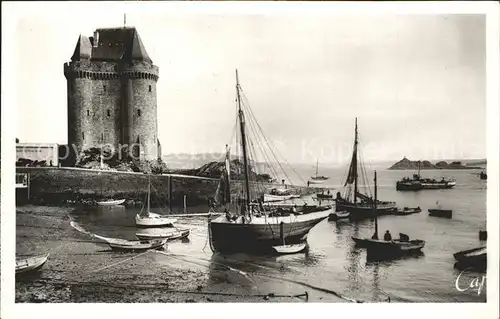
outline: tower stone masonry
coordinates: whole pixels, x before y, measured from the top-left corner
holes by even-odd
[[[64,64],[64,74],[67,80],[68,118],[68,143],[71,149],[78,153],[88,148],[108,146],[123,155],[125,151],[133,156],[142,160],[154,160],[160,157],[157,122],[157,93],[156,86],[159,76],[159,68],[153,64],[144,47],[136,29],[132,27],[97,29],[92,37],[79,36],[71,61]]]

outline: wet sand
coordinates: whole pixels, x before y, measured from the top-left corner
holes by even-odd
[[[250,277],[245,273],[222,267],[209,260],[197,259],[175,253],[150,251],[134,253],[122,253],[113,251],[106,245],[78,231],[71,227],[69,214],[61,214],[61,207],[22,206],[17,208],[16,219],[16,257],[50,254],[48,261],[39,272],[31,275],[16,276],[16,302],[195,302],[305,302],[305,297],[291,297],[291,295],[303,294],[307,289],[300,285],[283,283],[283,293],[267,291],[265,282],[273,278]],[[337,298],[315,295],[307,297],[308,301],[343,301]],[[249,290],[249,281],[253,286]],[[67,208],[68,213],[74,208]]]

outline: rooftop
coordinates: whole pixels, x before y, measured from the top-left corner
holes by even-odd
[[[113,62],[124,61],[128,62],[137,61],[144,61],[153,64],[145,48],[135,27],[123,27],[119,28],[103,28],[95,30],[93,38],[80,35],[71,61],[90,59],[92,61],[108,61]]]

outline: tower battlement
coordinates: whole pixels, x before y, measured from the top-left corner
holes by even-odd
[[[79,36],[71,61],[64,64],[64,75],[67,80],[68,104],[68,143],[78,152],[93,147],[107,147],[119,152],[126,151],[136,158],[150,160],[160,157],[157,129],[157,101],[156,84],[159,78],[159,68],[155,66],[147,53],[135,28],[123,28],[97,29],[92,37]]]

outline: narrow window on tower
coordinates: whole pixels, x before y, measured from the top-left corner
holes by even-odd
[[[104,142],[104,135],[105,134],[101,133],[101,141]]]
[[[84,139],[84,132],[82,130],[82,139]]]
[[[106,92],[106,85],[104,85],[103,88],[104,92]]]
[[[87,116],[90,116],[90,112],[91,111],[87,110]]]
[[[152,87],[153,86],[149,85],[149,92],[152,92]]]
[[[137,115],[140,116],[141,116],[141,110],[139,110],[141,109],[137,110]]]
[[[109,108],[107,111],[107,116],[109,117],[111,114]]]

